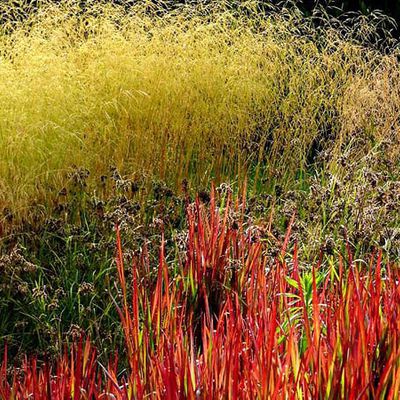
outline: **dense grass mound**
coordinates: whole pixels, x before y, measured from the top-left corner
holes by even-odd
[[[261,280],[263,267],[283,268],[285,260],[280,257],[283,243],[291,253],[299,249],[298,261],[308,275],[312,265],[320,265],[323,273],[339,270],[339,263],[349,255],[366,260],[382,248],[382,264],[400,260],[400,77],[398,45],[384,29],[380,15],[337,20],[320,13],[306,18],[293,5],[276,8],[257,1],[213,1],[196,5],[143,2],[121,6],[105,1],[10,1],[0,3],[0,344],[7,341],[10,357],[35,350],[53,356],[82,333],[90,336],[103,362],[116,349],[123,349],[123,333],[113,299],[121,300],[115,265],[115,225],[123,234],[126,263],[136,260],[147,267],[145,291],[154,290],[158,277],[158,245],[163,242],[171,292],[159,291],[159,296],[189,296],[185,299],[168,297],[171,306],[198,306],[192,317],[203,318],[208,300],[219,302],[247,320],[246,310],[237,308],[236,299],[246,301],[252,276],[246,268],[239,279],[228,260],[221,274],[223,288],[211,288],[197,305],[196,279],[184,270],[191,210],[214,201],[209,213],[226,209],[226,201],[234,196],[241,209],[229,209],[229,224],[225,221],[233,241],[239,224],[263,254],[254,257]],[[350,261],[343,269],[346,283],[324,275],[327,287],[333,285],[329,300],[318,287],[321,303],[346,301],[380,297],[372,286],[381,279],[359,267],[359,277]],[[357,389],[366,384],[371,394],[398,390],[398,369],[376,379],[379,362],[395,363],[388,353],[397,343],[391,342],[378,354],[375,332],[357,345],[369,351]],[[288,364],[289,350],[301,349],[299,356],[292,354],[294,377],[290,383],[274,382],[300,393],[299,379],[321,379],[314,372],[316,352],[303,353],[305,340],[300,324],[285,332],[290,348],[273,348],[280,356],[273,362]],[[383,337],[394,327],[388,319],[396,305],[388,304],[387,319],[377,305],[367,304]],[[151,301],[143,293],[142,322],[155,313],[160,303],[147,308]],[[205,328],[197,321],[197,332],[212,328],[211,321],[229,323],[217,308]],[[291,266],[285,272],[291,295],[299,295]],[[237,384],[258,386],[258,377],[241,376]],[[236,262],[231,253],[239,250],[227,243],[224,256]],[[390,296],[398,296],[397,280],[392,281]],[[270,286],[268,294],[271,307],[277,288]],[[347,390],[351,383],[336,382],[338,389]],[[329,368],[322,377],[333,385]],[[239,251],[254,251],[247,241]],[[326,347],[336,341],[326,333]],[[176,289],[184,282],[186,286],[180,295]],[[253,368],[253,355],[244,360]],[[353,373],[350,359],[345,374]],[[360,304],[359,315],[368,311]],[[345,287],[352,287],[351,298]],[[351,329],[362,330],[361,323]]]
[[[127,360],[126,369],[113,360],[107,364],[98,363],[96,350],[87,342],[78,341],[69,354],[65,351],[55,365],[26,358],[20,371],[7,379],[7,355],[0,364],[0,396],[4,399],[88,399],[215,399],[219,398],[234,399],[398,399],[400,386],[400,355],[399,336],[400,288],[398,267],[382,263],[381,254],[371,259],[369,268],[353,260],[350,252],[345,260],[332,258],[309,269],[299,262],[296,247],[293,255],[286,254],[293,220],[277,257],[272,257],[266,252],[268,248],[255,231],[247,228],[240,219],[245,205],[239,200],[233,205],[229,196],[226,208],[217,208],[213,194],[208,208],[197,201],[187,210],[188,231],[186,245],[178,262],[171,264],[165,257],[165,242],[161,244],[159,261],[152,265],[145,253],[135,259],[132,268],[124,266],[124,257],[120,239],[117,233],[117,262],[119,295],[116,304],[125,338],[123,355]],[[155,266],[156,278],[151,280],[150,271]]]
[[[304,172],[321,150],[329,150],[329,165],[336,171],[339,167],[339,156],[350,149],[357,162],[383,144],[390,142],[386,156],[395,159],[399,152],[398,140],[400,80],[396,54],[389,50],[387,55],[356,39],[373,37],[374,25],[358,19],[353,31],[338,23],[334,26],[323,20],[318,28],[294,9],[262,11],[257,3],[212,2],[206,6],[183,6],[170,11],[141,3],[129,9],[99,2],[89,2],[83,10],[77,1],[66,1],[56,5],[43,1],[37,10],[30,12],[27,3],[22,2],[25,18],[7,17],[18,13],[8,1],[1,4],[5,21],[0,30],[0,200],[6,215],[21,216],[35,203],[46,204],[65,184],[73,166],[85,167],[91,174],[94,188],[99,188],[99,177],[113,165],[132,177],[158,178],[177,188],[185,177],[197,184],[209,185],[210,176],[218,180],[243,179],[248,171],[257,183],[262,174],[264,187],[271,187],[277,181],[288,186],[298,172]]]

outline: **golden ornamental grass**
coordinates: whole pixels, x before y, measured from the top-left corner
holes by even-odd
[[[314,143],[329,132],[332,148],[337,148],[356,132],[364,132],[376,141],[391,140],[393,155],[397,154],[400,85],[398,61],[392,51],[385,55],[371,47],[364,46],[327,24],[317,30],[293,8],[262,15],[256,2],[241,2],[233,8],[227,2],[213,2],[207,6],[185,6],[169,12],[143,2],[129,9],[93,1],[82,11],[78,1],[63,1],[58,6],[43,0],[37,11],[27,12],[27,3],[6,1],[1,4],[3,19],[0,36],[0,205],[22,215],[33,201],[45,203],[63,183],[69,170],[75,165],[85,167],[98,177],[113,164],[129,175],[140,174],[161,179],[176,187],[187,176],[196,184],[207,184],[211,177],[219,180],[243,177],[250,166],[263,165],[270,169],[283,168],[289,176],[306,167],[307,157]],[[26,18],[14,17],[22,13]]]

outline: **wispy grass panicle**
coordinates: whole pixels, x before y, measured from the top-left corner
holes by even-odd
[[[85,8],[77,1],[43,2],[36,11],[6,2],[0,6],[5,19],[0,38],[0,203],[18,215],[23,215],[32,203],[46,204],[66,182],[68,173],[74,165],[86,168],[95,176],[103,175],[111,165],[116,165],[125,174],[141,174],[163,180],[178,188],[184,177],[199,185],[208,185],[210,176],[221,182],[237,176],[243,181],[249,170],[263,173],[262,179],[284,181],[288,186],[297,173],[312,164],[321,148],[334,149],[330,158],[338,157],[341,146],[360,131],[366,146],[356,147],[355,158],[369,151],[377,141],[392,140],[392,155],[398,155],[396,130],[398,102],[398,67],[393,50],[386,55],[351,36],[351,28],[322,19],[318,27],[292,7],[261,12],[261,3],[212,2],[208,5],[184,6],[171,9],[142,2],[128,8],[101,2],[87,2]],[[375,23],[363,21],[368,26],[373,31]],[[98,189],[98,183],[89,178],[93,188]],[[10,18],[16,13],[23,13],[24,17]]]

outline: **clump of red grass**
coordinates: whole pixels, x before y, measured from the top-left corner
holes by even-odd
[[[228,399],[323,399],[399,399],[400,385],[400,272],[395,266],[383,264],[381,254],[373,256],[368,267],[354,262],[349,253],[345,262],[340,258],[335,262],[315,265],[311,270],[300,266],[295,245],[290,261],[286,252],[290,236],[291,222],[279,256],[272,260],[266,254],[264,246],[243,223],[240,217],[244,199],[233,201],[229,198],[224,209],[218,208],[213,195],[208,208],[198,201],[188,207],[187,217],[188,229],[186,256],[175,265],[168,265],[164,253],[164,242],[161,246],[157,277],[153,282],[149,276],[150,265],[145,253],[132,264],[132,283],[127,284],[120,237],[117,229],[117,267],[123,303],[117,306],[125,336],[126,352],[130,367],[119,375],[116,355],[106,367],[96,361],[96,351],[88,340],[79,342],[56,363],[38,363],[36,358],[28,359],[18,368],[7,369],[8,363],[6,351],[0,370],[0,398],[5,399],[134,399],[152,398],[173,399],[181,398]],[[233,222],[232,215],[239,215]]]

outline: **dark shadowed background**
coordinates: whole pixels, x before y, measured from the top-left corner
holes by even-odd
[[[387,15],[393,18],[398,22],[400,22],[400,0],[264,0],[264,4],[279,4],[296,3],[308,16],[317,7],[324,7],[328,12],[330,14],[337,16],[345,12],[357,11],[365,14],[369,14],[377,10],[383,11]],[[209,3],[213,0],[162,0],[160,3],[170,6],[175,6],[184,3]],[[104,0],[102,1],[126,5],[128,6],[138,2],[134,0]],[[4,4],[21,3],[21,0],[0,0]],[[27,4],[34,5],[41,3],[41,0],[25,0]],[[88,0],[81,0],[82,7]],[[155,3],[160,1],[155,0],[151,0]],[[54,2],[59,2],[59,0],[54,0]],[[233,3],[238,0],[233,0],[232,3]]]

